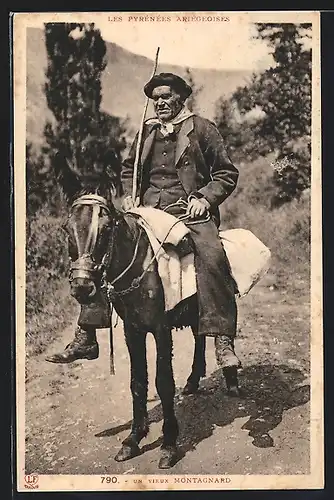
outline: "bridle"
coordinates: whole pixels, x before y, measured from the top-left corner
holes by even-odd
[[[92,217],[83,253],[75,262],[71,262],[70,275],[70,282],[78,278],[84,278],[93,279],[94,285],[97,276],[101,275],[101,290],[105,289],[108,297],[109,301],[116,296],[123,296],[139,287],[141,280],[146,273],[147,268],[140,277],[134,279],[129,287],[124,290],[116,291],[113,285],[123,277],[133,265],[137,256],[141,236],[144,231],[140,228],[133,255],[129,264],[121,273],[110,282],[107,281],[107,272],[114,250],[116,231],[120,222],[120,218],[114,218],[107,249],[101,260],[100,264],[95,263],[93,256],[98,235],[99,223],[99,217],[101,209],[106,210],[107,214],[111,217],[111,211],[109,207],[108,202],[105,198],[95,194],[82,195],[73,202],[71,210],[77,206],[93,206]],[[75,227],[74,230],[74,236],[79,250],[79,240]],[[90,295],[96,292],[94,289]]]
[[[90,194],[86,195],[83,195],[76,199],[72,204],[71,211],[78,206],[92,206],[92,217],[88,232],[88,234],[83,253],[75,262],[71,262],[70,275],[70,282],[78,278],[86,278],[91,279],[103,270],[108,252],[108,248],[101,261],[101,264],[97,265],[94,260],[93,256],[98,236],[99,222],[99,218],[101,210],[104,209],[110,217],[111,213],[107,201],[104,197],[94,194]],[[79,240],[76,228],[74,227],[74,237],[79,251]],[[115,224],[113,226],[114,229]]]

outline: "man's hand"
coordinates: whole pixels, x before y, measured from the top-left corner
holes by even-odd
[[[210,205],[208,201],[204,198],[199,199],[195,198],[191,198],[188,203],[187,212],[188,216],[189,214],[191,218],[199,217],[201,216],[209,209]]]
[[[128,196],[123,199],[122,206],[123,210],[126,211],[130,210],[135,207],[138,207],[139,205],[139,198],[136,198],[135,202],[134,204],[131,196]]]

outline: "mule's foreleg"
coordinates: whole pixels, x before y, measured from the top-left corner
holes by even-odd
[[[131,374],[131,380],[130,384],[133,406],[133,419],[131,431],[122,444],[122,448],[114,458],[118,461],[123,461],[132,458],[140,453],[139,444],[142,439],[147,435],[149,430],[147,410],[147,400],[148,378],[147,369],[146,346],[146,332],[139,331],[131,328],[125,328],[125,336],[130,358]]]
[[[166,326],[161,325],[154,333],[156,344],[157,357],[156,360],[156,388],[161,400],[163,412],[163,424],[162,428],[163,434],[163,441],[162,446],[163,454],[159,463],[159,468],[167,468],[172,467],[175,463],[177,458],[176,447],[176,443],[179,432],[177,419],[176,419],[174,407],[175,387],[172,365],[172,335],[170,329]]]
[[[206,372],[205,347],[206,349],[206,337],[202,335],[200,337],[197,333],[197,327],[192,327],[193,334],[194,340],[194,355],[193,359],[192,370],[187,380],[187,382],[183,390],[183,394],[193,394],[197,392],[199,385],[200,378],[205,376]]]

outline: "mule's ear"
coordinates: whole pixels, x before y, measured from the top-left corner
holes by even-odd
[[[54,164],[55,172],[57,180],[63,191],[66,198],[69,202],[73,200],[78,193],[82,188],[82,184],[80,178],[80,174],[69,162],[68,158],[64,155],[59,152],[58,151],[54,157]]]

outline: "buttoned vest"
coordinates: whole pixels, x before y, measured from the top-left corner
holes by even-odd
[[[144,205],[148,205],[157,208],[163,209],[180,199],[187,200],[187,195],[180,181],[175,165],[176,133],[164,137],[158,129],[157,131],[150,159],[149,178],[149,186],[144,194],[143,199]]]

